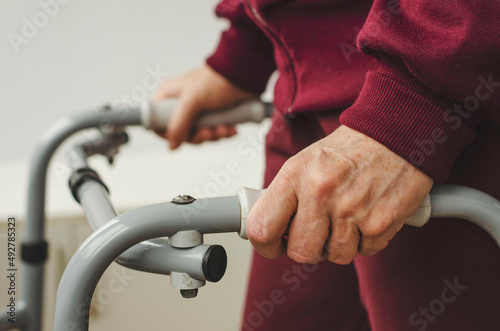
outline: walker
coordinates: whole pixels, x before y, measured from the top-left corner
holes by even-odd
[[[114,261],[126,267],[151,273],[169,275],[173,287],[178,289],[184,298],[195,298],[199,289],[207,282],[218,282],[225,273],[227,258],[224,248],[219,245],[207,245],[203,243],[203,235],[209,233],[237,232],[241,238],[246,239],[245,224],[248,213],[263,191],[241,187],[234,196],[199,199],[186,195],[175,196],[171,201],[140,207],[118,215],[110,202],[107,188],[96,172],[88,167],[86,158],[98,154],[105,155],[111,160],[128,138],[124,130],[126,126],[141,125],[149,129],[163,129],[175,107],[175,100],[167,100],[161,103],[127,107],[110,107],[65,118],[55,123],[42,139],[31,161],[25,230],[21,256],[24,270],[21,281],[22,295],[16,307],[16,324],[9,322],[9,307],[0,312],[0,331],[18,328],[23,331],[41,331],[42,284],[48,244],[44,238],[44,215],[46,174],[49,162],[56,149],[68,137],[81,129],[95,128],[101,131],[101,138],[90,141],[86,140],[73,145],[66,154],[73,172],[68,182],[74,198],[81,204],[93,232],[75,253],[66,268],[58,287],[54,327],[54,331],[88,331],[90,302],[97,283],[108,266]],[[500,246],[500,202],[487,194],[470,188],[452,185],[436,185],[406,224],[421,227],[431,218],[450,217],[465,219],[478,225],[491,235]],[[249,121],[259,122],[272,114],[272,105],[251,99],[231,108],[200,116],[196,126],[211,126],[222,123],[235,124]]]

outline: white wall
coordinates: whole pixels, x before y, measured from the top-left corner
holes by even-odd
[[[56,8],[52,0],[24,2],[9,0],[0,2],[0,74],[0,184],[0,223],[5,222],[8,215],[14,215],[22,221],[25,217],[26,179],[29,158],[43,132],[59,118],[127,97],[138,98],[145,77],[157,68],[171,77],[200,65],[215,48],[220,31],[226,27],[226,22],[216,19],[212,14],[216,1],[164,1],[72,0]],[[208,195],[229,195],[241,186],[259,187],[262,181],[263,163],[262,138],[269,123],[261,125],[242,125],[238,136],[221,142],[204,144],[198,147],[186,146],[175,152],[169,152],[164,141],[141,129],[130,129],[131,142],[122,151],[112,168],[99,158],[91,162],[110,187],[113,201],[120,211],[151,203],[167,200],[180,193]],[[209,241],[225,243],[230,257],[229,268],[238,269],[228,274],[221,284],[208,286],[199,292],[204,298],[192,303],[181,301],[170,287],[168,277],[140,274],[137,282],[125,289],[120,298],[107,307],[105,317],[95,318],[95,329],[136,330],[140,324],[146,329],[160,329],[173,320],[189,319],[189,309],[210,306],[199,310],[200,316],[188,323],[175,324],[175,330],[190,330],[201,325],[206,330],[236,330],[243,297],[250,250],[249,244],[231,235],[213,236]],[[66,185],[67,175],[60,151],[49,169],[47,203],[48,237],[56,241],[49,265],[51,269],[46,286],[52,297],[62,266],[87,234],[80,207],[70,198]],[[217,193],[206,189],[231,160],[238,162],[242,171],[224,184],[218,184]],[[5,242],[5,224],[0,229],[0,246]],[[49,9],[53,17],[44,14],[44,4],[50,4]],[[16,46],[11,42],[11,38],[25,38]],[[51,320],[51,302],[47,308],[46,320]],[[4,269],[4,253],[1,249],[0,268]],[[34,23],[39,25],[34,32],[26,27]],[[253,153],[241,153],[241,147],[251,149]],[[155,91],[151,90],[139,99],[146,99]],[[66,238],[79,238],[76,242]]]
[[[215,19],[213,12],[216,1],[130,1],[87,1],[71,0],[68,4],[60,6],[56,15],[47,22],[31,39],[27,38],[27,44],[19,44],[17,54],[9,41],[8,34],[13,33],[23,37],[24,18],[32,23],[42,9],[37,1],[0,1],[0,33],[2,37],[0,45],[1,59],[0,96],[2,112],[0,148],[4,159],[26,158],[34,147],[37,139],[49,125],[62,116],[98,106],[118,98],[123,94],[130,95],[135,85],[142,85],[142,80],[147,73],[147,67],[158,67],[171,76],[181,73],[202,63],[206,56],[212,52],[218,39],[218,32],[225,27],[224,21]]]

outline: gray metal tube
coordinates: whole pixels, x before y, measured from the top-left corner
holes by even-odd
[[[94,231],[116,216],[117,214],[109,199],[108,193],[102,184],[94,181],[86,181],[78,189],[78,197],[92,230]],[[127,142],[127,136],[125,134],[109,137],[104,137],[104,139],[100,139],[78,143],[68,150],[66,157],[72,170],[76,171],[83,168],[88,168],[87,157],[96,154],[112,155],[117,151],[118,147]]]
[[[68,163],[73,170],[75,170],[83,168],[87,168],[88,166],[85,153],[84,153],[82,148],[79,146],[74,146],[76,147],[70,149],[67,153],[66,158],[68,161]]]
[[[221,198],[199,199],[188,205],[176,205],[169,202],[147,206],[135,209],[118,216],[92,234],[80,247],[70,261],[63,275],[58,288],[57,296],[54,331],[81,330],[88,330],[88,317],[91,298],[96,285],[105,270],[113,260],[128,248],[141,241],[161,236],[171,236],[179,231],[194,230],[204,233],[238,232],[240,228],[240,216],[239,199],[234,196]]]
[[[3,331],[15,329],[19,329],[23,330],[26,325],[27,319],[26,317],[27,311],[26,307],[23,302],[17,302],[16,311],[16,324],[9,322],[10,315],[8,315],[9,309],[2,309],[0,312],[0,331]]]
[[[14,324],[8,321],[9,317],[11,317],[7,314],[8,312],[8,310],[6,309],[2,309],[0,312],[0,331],[12,330],[12,329],[20,327],[16,324],[18,323]]]
[[[162,239],[158,238],[144,241],[131,247],[114,260],[115,262],[132,269],[145,272],[168,275],[172,272],[178,272],[185,273],[194,278],[200,280],[207,280],[202,267],[204,257],[211,245],[202,244],[191,248],[175,248],[169,245],[167,239]]]
[[[77,169],[88,167],[86,158],[96,154],[102,154],[109,157],[114,156],[117,152],[119,147],[127,142],[128,140],[127,134],[123,133],[110,136],[105,135],[99,138],[92,140],[87,140],[77,143],[66,152],[66,157],[71,168],[76,170]]]
[[[26,243],[37,243],[43,240],[43,226],[45,194],[46,173],[50,159],[53,154],[62,141],[72,134],[78,131],[86,128],[103,126],[112,123],[115,125],[137,125],[141,124],[140,108],[135,108],[125,109],[121,111],[101,111],[85,113],[72,116],[62,119],[55,123],[42,138],[31,161],[30,167],[27,208],[27,217],[24,241]]]
[[[78,196],[82,207],[86,215],[86,217],[93,231],[97,230],[99,228],[115,217],[117,214],[109,199],[108,191],[99,183],[95,181],[87,181],[82,184],[78,190]]]
[[[26,325],[21,329],[24,331],[32,331],[41,329],[42,311],[43,287],[44,273],[43,264],[35,264],[23,263],[23,275],[21,281],[22,290],[21,297],[22,304],[26,306],[25,313],[21,318]]]
[[[41,309],[37,308],[33,309],[30,307],[28,308],[25,300],[19,300],[16,304],[16,309],[15,324],[8,320],[11,316],[8,314],[10,309],[2,309],[0,312],[0,331],[16,329],[27,330],[40,330],[41,326],[40,324],[41,320]],[[39,299],[41,306],[43,277],[44,276],[43,269],[37,264],[24,264],[23,267],[22,285],[23,291],[28,291],[32,302],[38,302]]]
[[[206,279],[201,267],[203,257],[210,245],[201,245],[187,249],[178,249],[171,247],[167,239],[153,239],[155,240],[144,241],[133,246],[121,254],[121,255],[114,260],[121,265],[132,269],[146,272],[169,275],[172,271],[184,272],[195,278],[202,280]],[[82,184],[78,192],[79,199],[91,227],[94,232],[118,215],[110,202],[108,193],[100,183],[93,181],[89,181]]]
[[[498,245],[500,245],[500,201],[483,192],[467,187],[452,185],[438,185],[432,189],[430,193],[432,209],[431,214],[431,218],[448,217],[464,219],[473,223],[481,227],[490,235],[494,238]]]
[[[115,261],[122,266],[136,270],[153,273],[169,275],[173,271],[188,273],[191,277],[201,280],[206,280],[202,267],[205,254],[210,246],[202,245],[187,249],[178,249],[171,247],[167,239],[156,239],[154,240],[141,242],[121,254]],[[87,181],[80,185],[77,195],[93,232],[118,215],[109,198],[108,191],[97,181]],[[87,162],[87,156],[97,153],[107,154],[109,150],[115,149],[126,141],[123,136],[116,136],[76,144],[68,150],[67,155],[70,166],[75,170],[88,167]]]
[[[141,107],[125,107],[125,108],[106,111],[91,112],[75,115],[59,120],[48,130],[39,143],[31,160],[28,185],[27,211],[25,231],[23,240],[23,244],[37,244],[45,242],[44,237],[44,217],[45,205],[46,173],[50,159],[57,148],[68,136],[82,129],[93,127],[100,127],[107,130],[112,126],[138,125],[143,124],[141,120]],[[35,331],[40,330],[41,320],[41,291],[36,290],[33,292],[23,291],[21,302],[25,303],[29,311],[26,315],[29,320],[29,324],[23,331]],[[41,288],[43,277],[43,262],[30,265],[28,269],[34,273],[25,272],[21,281],[23,288]],[[270,114],[272,109],[269,104],[265,104],[266,115]]]
[[[184,272],[195,278],[202,280],[206,279],[201,268],[203,257],[209,246],[203,245],[187,249],[177,249],[170,246],[168,240],[164,239],[156,239],[139,243],[128,249],[115,259],[118,264],[136,270],[153,273],[169,275],[173,271]],[[78,195],[80,202],[93,231],[95,231],[118,215],[117,214],[109,199],[108,191],[99,183],[94,181],[87,181],[81,185],[78,191]]]
[[[44,242],[44,222],[46,179],[46,175],[50,158],[62,141],[72,134],[80,130],[91,127],[108,126],[112,123],[116,125],[141,125],[140,108],[129,108],[116,111],[97,111],[71,116],[60,120],[53,125],[40,141],[31,160],[28,186],[27,213],[23,240],[23,244],[36,244]],[[25,264],[21,285],[23,289],[21,301],[28,307],[26,314],[27,325],[22,331],[38,331],[41,327],[41,323],[43,267],[42,263]]]

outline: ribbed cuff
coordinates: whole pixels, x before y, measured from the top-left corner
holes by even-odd
[[[454,162],[464,147],[474,139],[473,129],[478,120],[478,114],[470,113],[466,116],[467,111],[458,112],[454,111],[463,108],[460,103],[455,103],[451,100],[437,94],[421,83],[407,72],[385,67],[379,72],[369,72],[366,77],[364,86],[356,102],[341,115],[340,122],[345,125],[374,139],[411,163],[439,183],[445,181]]]
[[[206,63],[223,76],[236,85],[244,89],[257,94],[263,93],[266,87],[268,79],[275,69],[272,52],[269,40],[256,41],[256,36],[252,35],[252,31],[248,31],[231,26],[227,31],[222,34],[219,44],[214,54],[207,59]],[[265,36],[258,36],[264,39]]]

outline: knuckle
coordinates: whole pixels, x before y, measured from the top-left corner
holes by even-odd
[[[335,236],[337,237],[331,239],[329,243],[328,250],[333,252],[338,251],[345,247],[346,247],[351,244],[351,242],[348,237],[342,236]]]
[[[191,96],[193,97],[185,97],[181,99],[180,98],[179,108],[182,113],[189,116],[195,115],[201,111],[203,109],[200,103],[195,96]]]
[[[273,182],[278,182],[285,186],[289,188],[294,186],[292,184],[296,182],[298,179],[297,173],[296,167],[291,159],[288,159],[282,167],[278,174]]]
[[[284,171],[284,175],[294,175],[295,171],[296,173],[297,165],[298,162],[297,162],[295,157],[290,157],[292,158],[287,159],[283,165],[282,168]]]
[[[383,237],[386,233],[390,227],[394,220],[390,217],[379,217],[375,217],[369,218],[367,222],[360,227],[361,232],[367,237],[374,238]]]
[[[332,177],[342,181],[348,180],[353,176],[353,172],[359,167],[354,160],[343,153],[335,149],[322,147],[323,148],[317,148],[313,158],[315,164],[322,168],[328,167],[331,178]]]
[[[351,192],[345,192],[343,195],[336,196],[335,205],[336,205],[334,218],[346,222],[356,222],[360,218],[363,213],[364,207],[362,199]]]
[[[328,248],[328,260],[332,262],[337,264],[344,265],[351,263],[357,255],[357,247],[352,241],[347,238],[337,238],[331,242]]]
[[[358,205],[354,204],[344,205],[340,203],[336,206],[334,217],[333,215],[333,217],[336,222],[353,223],[355,223],[357,219],[356,215],[359,211]]]
[[[374,226],[370,226],[362,230],[362,233],[366,236],[372,238],[374,238],[382,236],[384,232],[385,228],[385,227],[378,225],[372,225]]]
[[[313,171],[308,174],[308,180],[310,188],[320,196],[328,195],[330,192],[332,188],[330,183],[324,175],[323,171]]]

